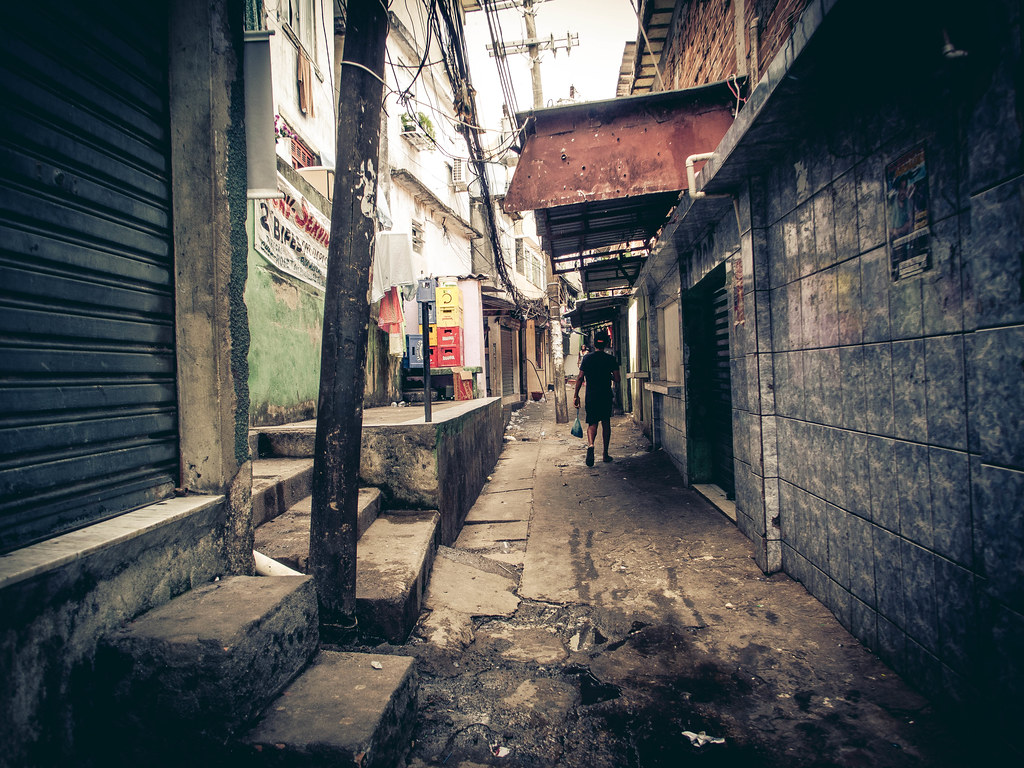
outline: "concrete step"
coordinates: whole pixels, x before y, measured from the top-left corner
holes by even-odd
[[[257,527],[282,514],[302,499],[310,495],[312,488],[313,462],[312,458],[266,458],[253,461],[252,505],[253,511],[253,524]]]
[[[376,636],[395,643],[404,642],[418,619],[440,537],[440,515],[436,512],[405,512],[391,511],[376,520],[358,542],[357,553],[356,603],[360,632],[363,636]]]
[[[311,497],[307,496],[291,506],[282,514],[260,525],[255,531],[255,550],[302,573],[308,573],[308,563],[311,505]],[[361,537],[380,514],[382,493],[376,488],[364,488],[359,491],[357,526],[357,537]]]
[[[319,654],[309,668],[287,688],[267,710],[256,726],[242,737],[238,764],[261,766],[265,765],[340,766],[355,768],[390,768],[404,764],[412,739],[417,707],[417,684],[414,659],[409,657],[324,651]]]
[[[97,653],[96,679],[109,684],[110,716],[103,716],[127,741],[148,752],[184,750],[184,740],[196,747],[201,743],[220,743],[258,715],[291,682],[312,658],[319,644],[317,602],[312,580],[305,576],[269,578],[234,576],[195,589],[145,614],[107,638]]]
[[[264,456],[302,458],[312,458],[315,454],[314,447],[315,443],[316,423],[315,419],[276,426],[259,427],[257,442],[259,455]]]

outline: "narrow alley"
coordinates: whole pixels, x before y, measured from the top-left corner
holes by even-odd
[[[583,441],[569,435],[570,424],[555,424],[552,398],[516,410],[507,428],[505,447],[454,548],[441,547],[418,625],[406,645],[378,645],[373,652],[416,657],[419,677],[419,714],[409,766],[672,766],[689,764],[766,766],[841,765],[905,766],[957,764],[953,738],[929,704],[844,630],[826,608],[784,573],[765,577],[752,560],[751,545],[728,518],[686,485],[663,452],[654,451],[631,419],[614,417],[611,447],[614,463],[585,467]],[[724,741],[697,746],[701,734]]]

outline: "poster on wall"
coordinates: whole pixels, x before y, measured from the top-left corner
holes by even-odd
[[[891,275],[894,282],[918,275],[931,267],[931,243],[930,238],[928,181],[923,144],[907,152],[886,166],[885,175],[887,232],[891,263]]]
[[[282,271],[323,291],[326,285],[327,257],[330,238],[329,234],[330,224],[296,189],[279,177],[278,186],[284,195],[283,199],[255,200],[255,247],[269,262]]]

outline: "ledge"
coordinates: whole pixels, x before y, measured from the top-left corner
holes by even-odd
[[[682,398],[684,385],[680,382],[668,381],[651,381],[644,384],[644,389],[653,392],[670,397],[678,398]]]
[[[162,501],[115,517],[0,556],[0,590],[61,567],[94,553],[139,537],[150,531],[167,525],[224,502],[226,497],[219,495],[194,495]]]
[[[650,373],[647,371],[639,371],[637,372],[628,372],[626,375],[627,379],[631,379],[646,380],[650,378]]]

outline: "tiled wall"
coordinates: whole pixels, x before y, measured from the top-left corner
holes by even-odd
[[[770,570],[775,557],[869,647],[925,691],[960,699],[977,695],[1000,712],[1021,712],[1024,634],[1024,185],[1013,75],[1015,51],[981,97],[952,107],[865,94],[846,120],[810,121],[808,133],[741,194],[742,253],[743,324],[733,324],[732,346],[738,525],[757,544],[759,563]],[[885,224],[884,170],[887,163],[922,142],[926,148],[933,266],[921,276],[893,283],[889,271]]]

